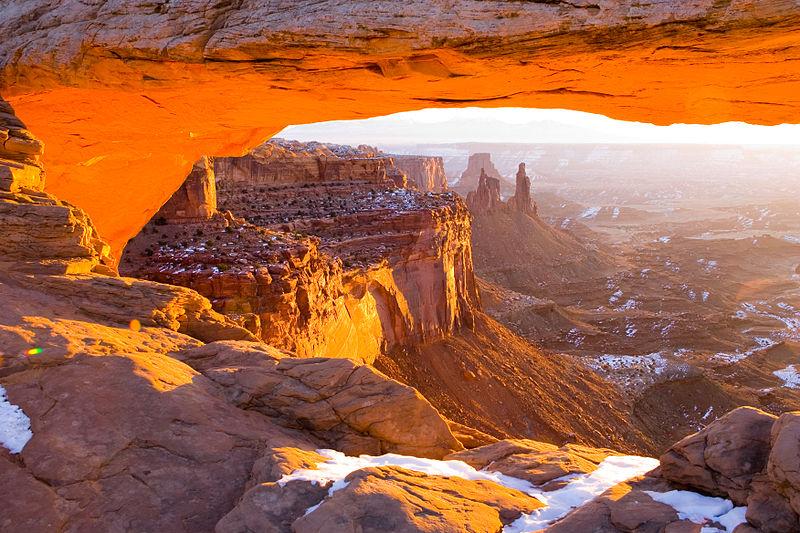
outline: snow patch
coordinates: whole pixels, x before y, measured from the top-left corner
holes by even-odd
[[[6,390],[0,385],[0,444],[6,448],[13,454],[17,454],[21,452],[33,435],[30,426],[30,420],[20,407],[10,403],[8,400]]]
[[[786,368],[774,371],[773,374],[783,381],[783,386],[787,388],[794,389],[800,388],[800,375],[797,371],[794,365],[788,365]]]
[[[328,496],[347,486],[346,477],[354,471],[370,467],[395,466],[431,475],[455,477],[472,480],[485,480],[528,493],[538,493],[537,489],[527,481],[493,472],[479,471],[464,462],[455,460],[442,461],[395,454],[386,454],[379,456],[362,455],[357,457],[348,456],[341,452],[329,449],[321,449],[316,452],[330,460],[317,464],[315,469],[300,469],[281,477],[277,483],[282,486],[291,481],[296,480],[308,481],[314,484],[325,485],[332,482]]]
[[[685,519],[703,525],[716,522],[722,525],[724,529],[714,527],[702,528],[709,533],[716,532],[730,533],[739,525],[745,522],[746,507],[734,507],[732,501],[722,498],[705,496],[695,492],[679,490],[674,490],[662,493],[651,491],[643,491],[654,500],[672,507],[676,510],[680,519]]]
[[[598,215],[602,208],[600,207],[589,207],[581,213],[580,217],[584,219],[592,219],[596,217]]]
[[[634,477],[642,475],[660,465],[657,459],[633,456],[607,457],[595,471],[587,475],[578,476],[563,488],[550,492],[546,492],[534,495],[547,506],[528,514],[524,514],[518,519],[504,528],[503,533],[525,533],[539,531],[566,515],[570,511],[585,504],[615,485]]]
[[[590,367],[596,370],[621,370],[642,367],[647,369],[656,374],[660,374],[666,367],[667,363],[661,352],[650,353],[652,354],[640,355],[603,355],[598,357],[593,361],[587,363]]]
[[[368,467],[396,466],[430,475],[457,477],[472,480],[486,480],[512,489],[516,489],[540,500],[545,506],[528,515],[523,515],[513,523],[504,528],[503,533],[526,533],[540,530],[574,509],[581,506],[615,485],[641,475],[657,467],[659,463],[658,459],[635,456],[611,456],[601,462],[596,470],[590,473],[566,476],[561,480],[568,481],[567,485],[555,491],[545,492],[537,488],[527,481],[487,470],[477,470],[462,461],[452,460],[444,461],[392,454],[377,456],[364,455],[352,457],[331,449],[321,449],[316,452],[330,460],[315,465],[317,469],[301,469],[285,475],[277,482],[281,487],[293,480],[300,480],[322,485],[333,483],[328,491],[328,496],[348,485],[345,479],[351,472]],[[320,506],[322,501],[306,510],[306,514],[310,514]]]

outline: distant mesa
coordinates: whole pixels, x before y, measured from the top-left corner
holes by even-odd
[[[447,190],[447,182],[442,157],[388,154],[368,145],[351,146],[316,142],[304,142],[275,138],[257,147],[245,156],[215,158],[214,165],[216,172],[230,183],[246,183],[257,182],[264,185],[277,185],[304,182],[313,183],[339,181],[367,181],[373,183],[391,182],[398,187],[410,188],[425,192],[443,192]]]
[[[453,190],[464,196],[478,187],[482,171],[488,177],[496,179],[499,181],[501,196],[510,196],[514,191],[514,185],[507,179],[503,177],[492,162],[490,153],[474,153],[470,155],[467,166],[457,183],[453,186]]]

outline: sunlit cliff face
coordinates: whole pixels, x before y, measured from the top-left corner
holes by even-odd
[[[127,6],[116,11],[66,0],[46,15],[51,23],[18,0],[0,21],[0,93],[12,103],[20,117],[46,144],[47,190],[86,209],[116,254],[168,198],[201,155],[238,155],[290,124],[373,116],[426,107],[503,106],[577,109],[621,119],[663,124],[678,122],[704,124],[736,120],[759,124],[797,123],[800,85],[798,14],[794,3],[669,3],[602,2],[589,8],[540,3],[464,2],[453,4],[357,2],[293,6],[276,12],[270,5],[241,4],[238,8],[179,4],[157,13],[144,12],[147,6]]]

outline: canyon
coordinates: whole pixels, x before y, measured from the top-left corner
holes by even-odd
[[[725,180],[694,185],[708,204],[687,209],[676,190],[656,223],[647,207],[661,180],[656,171],[628,175],[608,197],[592,182],[559,167],[563,159],[580,163],[582,147],[563,157],[551,146],[542,162],[476,149],[448,185],[448,160],[436,154],[269,138],[285,125],[383,114],[422,107],[515,106],[568,107],[653,123],[743,121],[766,124],[797,121],[799,12],[794,2],[362,2],[101,2],[9,0],[0,16],[0,367],[0,529],[10,531],[273,531],[676,532],[775,533],[800,530],[799,421],[794,365],[797,354],[797,243],[790,240],[798,212],[783,190],[768,211],[722,202]],[[605,170],[593,151],[585,164]]]
[[[375,157],[374,150],[269,142],[242,158],[222,158],[197,165],[184,184],[128,246],[121,262],[123,274],[189,287],[209,298],[218,310],[234,317],[266,342],[304,356],[318,355],[354,358],[368,363],[395,346],[428,342],[447,335],[473,323],[478,301],[472,265],[469,216],[463,202],[451,193],[427,193],[398,186],[408,182],[404,173],[401,180],[391,158]],[[431,172],[418,175],[423,183],[436,182],[440,167],[430,165]],[[429,159],[413,160],[423,171]]]

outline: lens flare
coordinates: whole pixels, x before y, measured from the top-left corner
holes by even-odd
[[[39,347],[35,347],[26,351],[27,356],[28,355],[37,355],[42,353],[43,349]]]
[[[141,324],[139,320],[135,319],[134,319],[130,321],[129,326],[129,327],[132,331],[137,332],[141,330]]]

